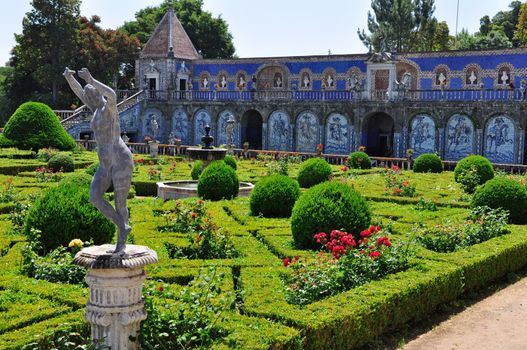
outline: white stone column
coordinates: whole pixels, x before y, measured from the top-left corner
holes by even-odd
[[[102,340],[104,344],[113,350],[135,350],[140,348],[136,340],[140,329],[140,322],[147,317],[142,296],[142,288],[146,275],[144,268],[147,264],[157,263],[157,253],[145,246],[127,245],[124,256],[115,255],[110,252],[116,247],[112,245],[86,247],[75,256],[74,263],[87,268],[88,272],[86,279],[90,289],[90,294],[86,309],[85,319],[91,325],[92,341]]]

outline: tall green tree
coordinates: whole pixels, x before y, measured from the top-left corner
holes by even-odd
[[[514,35],[514,39],[516,43],[517,42],[519,46],[525,47],[527,44],[527,2],[522,4],[519,13],[518,21]]]
[[[135,71],[134,65],[139,53],[140,43],[137,38],[131,37],[121,30],[104,29],[99,26],[101,20],[100,17],[95,15],[89,19],[85,17],[80,17],[79,46],[78,66],[87,67],[93,75],[102,81],[119,88],[130,88],[130,84],[133,80]]]
[[[233,57],[235,50],[231,34],[228,30],[228,24],[220,17],[214,18],[211,13],[203,10],[203,0],[176,0],[172,3],[177,16],[194,45],[204,58],[229,58]],[[135,21],[126,22],[120,29],[130,35],[138,38],[143,45],[147,42],[158,24],[166,12],[171,1],[165,0],[160,6],[152,7],[148,7],[137,12],[135,16]]]
[[[431,50],[436,46],[435,41],[438,22],[433,15],[435,9],[434,0],[372,0],[371,5],[373,12],[368,12],[368,28],[369,34],[359,29],[358,33],[359,37],[367,47],[373,47],[379,51],[381,39],[384,39],[387,50],[400,52],[402,51]]]
[[[63,107],[59,94],[60,89],[65,83],[61,73],[65,66],[71,65],[75,61],[78,50],[77,37],[79,25],[78,21],[80,0],[32,0],[32,10],[26,14],[23,20],[23,34],[15,35],[16,45],[13,50],[10,65],[14,68],[13,72],[7,80],[6,89],[6,94],[19,102],[35,97],[39,100],[50,104],[54,107]]]

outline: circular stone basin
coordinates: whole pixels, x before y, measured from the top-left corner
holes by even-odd
[[[207,163],[215,160],[219,160],[224,159],[225,155],[226,155],[227,149],[220,148],[208,149],[197,147],[190,147],[186,149],[186,151],[190,158],[195,160],[198,159],[203,161]]]
[[[170,199],[177,199],[191,197],[197,197],[197,180],[183,180],[179,181],[159,182],[157,184],[157,197],[167,200]],[[240,182],[238,196],[244,197],[248,197],[255,185],[245,182]]]

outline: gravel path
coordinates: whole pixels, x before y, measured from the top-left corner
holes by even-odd
[[[476,303],[465,310],[438,325],[433,329],[406,344],[402,349],[407,350],[502,350],[527,350],[527,277]]]

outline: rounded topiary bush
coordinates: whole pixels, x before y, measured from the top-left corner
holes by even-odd
[[[102,244],[111,242],[116,227],[98,211],[89,201],[89,187],[63,183],[47,191],[37,199],[30,209],[26,218],[24,229],[25,233],[29,235],[32,229],[40,230],[40,253],[44,254],[61,246],[67,246],[71,240],[77,238],[83,241],[93,240],[94,244]]]
[[[441,173],[443,170],[443,165],[441,159],[438,155],[429,153],[431,154],[422,154],[416,158],[413,164],[413,172],[423,173],[427,172],[436,173]]]
[[[369,157],[365,152],[358,151],[356,152],[352,152],[349,156],[347,161],[346,164],[349,168],[358,169],[370,169],[371,167],[371,161]]]
[[[63,153],[59,153],[51,157],[48,162],[48,168],[55,172],[61,171],[64,172],[73,172],[75,168],[73,159],[72,157],[68,155]]]
[[[291,216],[291,212],[294,205],[300,194],[300,188],[298,182],[284,175],[277,174],[262,178],[255,186],[251,193],[250,200],[250,207],[252,215],[262,215],[265,217],[287,217]]]
[[[325,232],[329,234],[332,230],[343,230],[355,236],[361,231],[367,228],[370,224],[371,216],[370,209],[368,205],[361,195],[352,188],[344,184],[335,182],[326,182],[313,187],[299,197],[292,211],[291,222],[292,233],[296,248],[304,249],[311,249],[320,248],[316,243],[313,236],[320,232]]]
[[[308,188],[320,183],[328,180],[332,172],[331,166],[322,158],[310,158],[302,163],[299,170],[298,175],[298,181],[301,187]]]
[[[226,155],[223,160],[224,160],[224,162],[235,170],[237,170],[237,163],[234,157],[230,155]]]
[[[203,170],[204,166],[204,165],[203,161],[199,160],[195,160],[193,164],[191,170],[191,178],[194,180],[198,180]]]
[[[488,181],[482,186],[475,191],[471,204],[472,207],[487,206],[494,209],[501,208],[509,211],[509,218],[512,223],[519,224],[527,223],[527,189],[516,181],[512,179],[508,179],[504,177],[497,177]]]
[[[199,177],[197,190],[200,197],[211,200],[232,199],[238,195],[239,187],[239,180],[235,170],[228,166],[225,162],[220,160],[221,161],[214,161],[207,166]]]
[[[460,178],[465,173],[469,171],[474,168],[476,171],[480,179],[479,184],[483,184],[494,177],[494,172],[493,167],[490,161],[486,158],[482,156],[478,155],[471,155],[459,161],[456,166],[454,172],[454,177],[456,182],[460,182]]]
[[[72,137],[68,134],[60,124],[59,120],[50,107],[42,103],[34,102],[26,102],[18,107],[18,108],[5,125],[4,136],[15,144],[19,149],[30,149],[37,150],[42,148],[51,147],[61,150],[72,150],[77,146]]]

